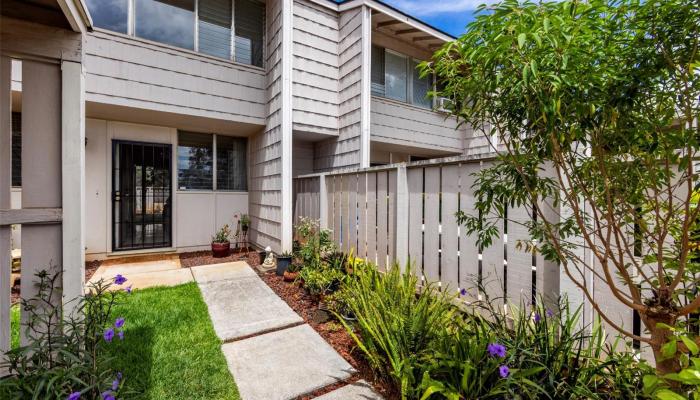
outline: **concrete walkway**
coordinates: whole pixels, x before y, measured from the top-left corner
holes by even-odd
[[[350,378],[357,372],[324,339],[267,286],[247,263],[242,261],[219,264],[182,268],[177,257],[163,260],[147,260],[122,264],[102,265],[90,281],[113,278],[118,274],[125,276],[134,289],[158,286],[170,286],[196,281],[206,304],[216,333],[223,343],[222,349],[243,400],[287,400],[311,393]],[[366,382],[360,381],[339,388],[317,398],[324,400],[383,400]]]
[[[243,400],[288,400],[302,396],[352,377],[356,372],[323,338],[270,289],[245,262],[193,267],[192,271],[207,304],[215,330],[224,343],[222,349]],[[365,400],[382,400],[369,386],[359,383],[342,387],[325,395],[324,399]]]

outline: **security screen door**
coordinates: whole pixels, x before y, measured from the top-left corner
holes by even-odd
[[[172,203],[171,146],[167,144],[159,144],[123,141],[113,141],[112,184],[112,218],[113,224],[112,247],[114,251],[171,247]]]

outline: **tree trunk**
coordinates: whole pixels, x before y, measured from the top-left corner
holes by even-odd
[[[665,358],[661,350],[662,346],[673,338],[673,334],[668,328],[662,327],[657,327],[657,324],[662,323],[672,327],[676,322],[676,318],[672,310],[652,310],[656,312],[650,312],[646,317],[646,324],[651,334],[651,344],[656,364],[657,375],[662,376],[671,373],[676,373],[680,371],[681,367],[679,359],[679,354],[678,350],[675,355],[669,358]]]

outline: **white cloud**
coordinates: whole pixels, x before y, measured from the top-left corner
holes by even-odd
[[[450,13],[456,13],[475,10],[480,4],[493,4],[499,2],[496,0],[390,0],[389,3],[407,13],[419,17],[429,16]]]

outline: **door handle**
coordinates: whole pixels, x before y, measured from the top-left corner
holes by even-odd
[[[120,201],[120,197],[121,197],[120,191],[114,191],[113,194],[113,200],[116,201]]]

